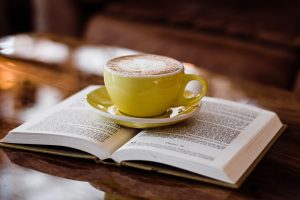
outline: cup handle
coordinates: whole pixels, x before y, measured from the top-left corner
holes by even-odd
[[[174,106],[184,106],[198,104],[201,99],[206,95],[208,86],[207,85],[207,81],[203,77],[193,74],[185,74],[181,90],[178,96],[178,98]],[[188,98],[184,96],[185,92],[186,85],[191,81],[193,81],[194,80],[199,81],[201,84],[202,88],[201,92],[194,97]]]

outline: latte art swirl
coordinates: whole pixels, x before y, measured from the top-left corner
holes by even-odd
[[[161,75],[173,73],[183,70],[183,65],[178,61],[169,57],[154,55],[140,54],[142,55],[136,55],[119,57],[111,60],[107,63],[106,67],[112,71],[123,75],[134,76],[142,76]]]

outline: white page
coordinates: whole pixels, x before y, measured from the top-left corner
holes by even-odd
[[[214,103],[214,99],[207,97],[203,99],[201,107],[198,114],[188,121],[176,125],[163,128],[150,129],[142,131],[126,145],[122,148],[140,147],[145,148],[154,148],[169,151],[179,157],[193,159],[191,160],[207,163],[211,163],[217,159],[228,147],[232,142],[240,136],[241,132],[247,128],[259,115],[262,110],[254,108],[249,109],[239,106],[238,107],[220,103],[223,100],[218,100]]]
[[[97,86],[91,86],[64,101],[45,113],[35,117],[35,118],[11,131],[11,132],[2,142],[34,144],[61,145],[80,149],[101,157],[107,157],[131,138],[135,135],[136,130],[122,127],[101,117],[90,110],[90,109],[86,104],[85,96],[91,91],[97,88]]]
[[[250,106],[219,99],[204,97],[202,104],[198,114],[191,119],[183,123],[164,128],[151,129],[141,131],[141,132],[113,154],[113,158],[119,161],[129,159],[133,161],[135,156],[139,159],[150,160],[167,164],[173,161],[172,165],[198,173],[205,171],[213,176],[219,173],[215,178],[220,178],[222,175],[221,171],[224,171],[223,167],[239,153],[246,144],[253,142],[258,134],[266,123],[271,120],[272,116],[267,112],[261,109]],[[138,151],[149,152],[140,157],[136,153],[127,155],[121,151],[127,152]],[[198,170],[197,165],[191,166],[191,163],[198,163]],[[207,166],[211,170],[206,170],[203,166]],[[172,159],[176,158],[177,162]],[[164,154],[164,156],[159,155]]]

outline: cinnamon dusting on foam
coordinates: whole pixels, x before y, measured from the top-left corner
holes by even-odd
[[[107,63],[106,67],[113,71],[121,74],[127,76],[141,76],[162,75],[172,73],[183,70],[183,64],[178,61],[174,59],[168,57],[155,55],[149,55],[145,54],[143,55],[135,55],[119,57],[111,60]]]

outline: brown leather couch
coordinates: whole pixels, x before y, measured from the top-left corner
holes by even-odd
[[[298,21],[300,17],[300,2],[291,0],[285,1],[272,1],[272,3],[263,1],[240,1],[234,0],[228,1],[214,0],[196,1],[198,0],[180,1],[169,0],[159,1],[141,1],[135,0],[113,1],[78,1],[66,0],[56,1],[34,0],[37,21],[36,29],[41,31],[54,32],[62,34],[76,35],[96,44],[104,44],[121,46],[146,52],[165,55],[196,64],[202,67],[231,76],[255,81],[294,91],[300,95],[300,69],[299,65],[300,25]]]

